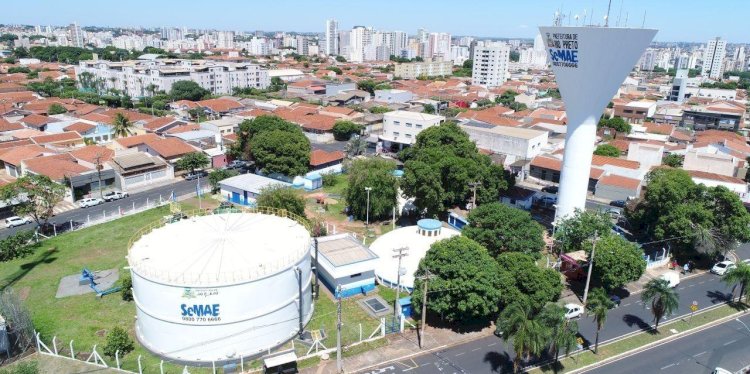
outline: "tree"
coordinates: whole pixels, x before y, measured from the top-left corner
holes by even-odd
[[[175,164],[176,168],[180,170],[188,170],[192,173],[196,170],[194,169],[204,168],[210,165],[210,161],[207,155],[201,151],[194,151],[186,154],[179,159]]]
[[[0,262],[6,262],[18,258],[22,258],[32,253],[35,247],[33,243],[35,236],[34,232],[29,230],[30,231],[20,231],[5,238],[0,240]]]
[[[616,116],[610,119],[601,118],[598,124],[598,128],[603,128],[605,127],[615,129],[617,132],[628,133],[631,131],[631,125],[625,121],[620,117]]]
[[[430,301],[427,305],[427,311],[440,316],[443,321],[462,324],[477,321],[487,321],[498,312],[498,303],[502,290],[510,287],[512,280],[508,274],[501,272],[498,265],[481,245],[463,236],[456,236],[433,243],[420,263],[415,275],[416,275],[412,300],[414,310],[421,313],[421,304],[423,296],[422,277],[429,272],[432,276],[429,282]]]
[[[57,103],[52,103],[48,108],[48,115],[53,115],[66,113],[67,109],[63,106]]]
[[[613,146],[609,144],[598,145],[597,147],[592,154],[596,155],[612,157],[619,157],[621,154],[620,150],[614,146]]]
[[[678,168],[682,167],[684,160],[684,156],[677,154],[667,154],[663,159],[663,164],[674,168]]]
[[[335,139],[341,141],[347,140],[351,139],[352,135],[359,134],[362,129],[361,126],[350,121],[337,121],[333,128],[333,134]]]
[[[595,288],[590,293],[586,307],[588,312],[593,318],[597,328],[596,332],[594,353],[598,355],[599,334],[601,329],[603,328],[606,321],[609,309],[613,307],[613,303],[602,288]]]
[[[428,114],[434,114],[436,110],[434,105],[430,104],[426,104],[422,107],[424,108],[424,112]]]
[[[304,175],[309,169],[310,155],[310,143],[308,139],[302,132],[302,130],[297,126],[293,129],[285,130],[279,129],[262,131],[253,136],[249,144],[251,156],[255,161],[256,165],[263,173],[270,174],[279,173],[286,176]]]
[[[14,34],[7,33],[3,33],[5,34],[0,35],[0,43],[2,43],[7,44],[9,47],[13,47],[14,43],[18,38],[18,36]]]
[[[390,217],[393,208],[397,206],[399,180],[392,174],[396,167],[395,163],[381,158],[355,159],[348,169],[348,187],[345,192],[345,198],[351,215],[360,220],[364,220],[368,217],[367,206],[367,192],[364,188],[371,188],[369,195],[369,220],[376,220]]]
[[[494,100],[496,104],[497,103],[507,107],[508,106],[512,103],[515,102],[515,98],[518,94],[516,91],[512,90],[508,90],[504,92],[499,96],[496,96]]]
[[[64,197],[66,193],[66,188],[62,185],[52,180],[45,175],[27,174],[0,189],[0,195],[3,201],[13,201],[18,202],[11,208],[16,216],[31,216],[38,225],[45,225],[49,219],[53,214],[53,209]]]
[[[375,86],[376,88],[377,83],[371,79],[365,79],[367,80],[362,80],[358,82],[357,83],[357,89],[360,90],[369,92],[371,95],[374,94]]]
[[[472,59],[468,59],[463,62],[462,67],[465,69],[472,69],[473,67],[473,61]]]
[[[193,81],[182,80],[181,81],[174,82],[170,91],[170,95],[173,100],[185,100],[198,101],[209,95],[210,95],[210,91],[203,88],[197,83]]]
[[[475,240],[486,248],[494,258],[505,252],[520,252],[536,256],[543,249],[545,244],[543,238],[544,228],[530,217],[528,212],[495,202],[481,205],[471,211],[468,216],[469,225],[464,228],[462,233],[469,238]]]
[[[257,206],[262,207],[268,207],[282,209],[301,217],[305,217],[305,202],[303,197],[295,190],[293,188],[280,185],[272,185],[261,190],[259,195],[256,199]]]
[[[594,212],[576,209],[573,215],[565,218],[558,223],[555,233],[555,239],[559,241],[563,251],[567,253],[583,249],[585,243],[589,243],[596,233],[601,237],[607,235],[611,232],[612,226],[611,220],[607,213],[601,212]],[[590,250],[590,244],[588,245]]]
[[[750,285],[750,264],[742,261],[736,262],[736,267],[728,271],[721,280],[725,283],[730,284],[740,284],[740,289],[738,297],[738,302],[741,302],[743,296],[748,285]]]
[[[357,156],[361,155],[365,153],[367,148],[367,143],[363,136],[353,136],[347,143],[345,147],[345,152],[348,158],[353,158]]]
[[[642,276],[646,269],[646,262],[643,258],[643,251],[634,243],[630,242],[618,235],[607,234],[601,237],[596,244],[596,250],[592,272],[592,277],[595,283],[599,284],[606,290],[611,290],[621,287],[630,282],[638,280]],[[587,246],[587,251],[590,255],[591,246]]]
[[[116,113],[116,114],[113,120],[113,136],[116,138],[126,137],[132,135],[133,131],[132,132],[133,125],[128,118],[121,113]]]
[[[576,321],[569,319],[565,316],[566,311],[562,306],[552,303],[548,303],[537,316],[541,324],[546,328],[549,333],[550,350],[554,357],[555,363],[559,363],[559,353],[562,348],[566,356],[577,347],[577,343],[578,325]],[[555,371],[558,369],[555,366]]]
[[[339,75],[343,74],[343,71],[339,68],[334,66],[330,66],[325,69],[331,71],[332,71]]]
[[[532,356],[539,355],[547,345],[548,338],[550,334],[543,324],[537,319],[533,318],[533,313],[529,306],[518,303],[513,303],[504,309],[498,318],[496,325],[496,333],[499,333],[504,341],[511,342],[513,349],[516,353],[513,362],[514,368],[517,372],[521,367],[521,362],[527,360]]]
[[[107,334],[106,341],[102,351],[107,357],[115,358],[116,352],[119,358],[134,350],[134,344],[132,340],[124,329],[118,326],[116,326]]]
[[[517,51],[511,51],[509,54],[509,60],[512,62],[518,62],[520,59],[520,53]]]
[[[123,301],[133,301],[132,284],[132,278],[129,270],[121,279],[121,297]]]
[[[347,62],[346,58],[343,58],[345,57],[338,55],[340,56],[336,56],[336,58],[335,58],[337,62],[345,63]]]
[[[537,266],[533,257],[519,252],[507,252],[499,255],[496,260],[500,267],[502,275],[511,278],[511,286],[501,289],[500,306],[506,306],[515,303],[519,303],[530,307],[533,313],[539,311],[549,302],[556,301],[559,297],[563,287],[560,274],[553,269],[541,268]]]
[[[442,213],[446,206],[464,205],[473,194],[468,183],[479,182],[476,192],[478,204],[498,201],[500,192],[512,186],[513,178],[499,165],[493,164],[488,156],[479,153],[475,144],[470,140],[468,135],[453,122],[446,123],[426,129],[419,134],[414,145],[401,152],[400,157],[404,162],[403,188],[405,195],[415,197],[415,204],[419,210],[429,216],[433,216]]]
[[[236,170],[222,169],[217,169],[210,172],[208,176],[208,179],[212,189],[212,192],[216,193],[221,189],[219,183],[223,180],[235,176],[239,174]]]
[[[652,315],[654,316],[655,324],[655,330],[658,332],[659,321],[666,315],[673,313],[677,310],[679,301],[679,295],[675,290],[669,286],[669,281],[657,278],[650,281],[645,285],[644,290],[641,297],[644,307],[648,304],[650,304]]]

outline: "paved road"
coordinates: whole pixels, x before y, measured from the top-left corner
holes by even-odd
[[[408,372],[413,374],[448,373],[494,373],[511,372],[513,353],[506,349],[506,344],[499,338],[491,336],[432,353],[419,356],[412,359],[386,364],[361,372],[365,373],[395,373]],[[697,301],[700,309],[723,303],[733,288],[722,283],[720,277],[712,274],[703,274],[691,278],[682,280],[677,289],[680,296],[679,308],[676,314],[668,316],[664,321],[668,321],[689,314],[691,302]],[[600,343],[631,333],[647,329],[652,325],[652,316],[649,310],[642,305],[638,294],[623,299],[620,307],[610,311],[605,327],[600,333]],[[580,334],[593,346],[596,328],[592,318],[584,316],[578,321]],[[742,246],[738,252],[740,258],[750,258],[750,243]],[[647,370],[642,373],[650,373],[654,370]]]
[[[719,367],[734,372],[741,370],[750,364],[750,314],[739,318],[740,322],[733,320],[689,336],[683,337],[587,372],[590,373],[613,374],[624,373],[652,373],[675,374],[708,373]]]
[[[157,187],[153,189],[137,193],[122,199],[111,202],[106,202],[95,207],[83,208],[78,208],[58,214],[49,221],[57,225],[69,225],[72,221],[75,227],[76,223],[81,224],[91,220],[100,219],[104,215],[108,216],[119,214],[121,209],[124,211],[132,210],[134,206],[137,209],[147,204],[151,205],[160,199],[168,200],[173,191],[177,197],[196,192],[197,181],[189,181],[181,180],[171,184]],[[34,228],[35,223],[8,229],[3,227],[0,231],[0,239],[8,236],[20,230],[28,230]],[[205,186],[208,181],[201,179],[201,185]]]

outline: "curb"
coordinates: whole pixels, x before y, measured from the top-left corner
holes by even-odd
[[[605,359],[571,371],[567,373],[583,373],[589,370],[597,368],[627,358],[652,348],[660,346],[681,338],[689,336],[702,331],[725,323],[735,319],[738,316],[746,313],[742,311],[740,311],[698,327],[680,332],[664,338],[630,350]]]

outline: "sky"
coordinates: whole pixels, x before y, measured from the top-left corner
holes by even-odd
[[[325,19],[336,18],[342,30],[356,25],[371,26],[379,30],[399,30],[414,34],[419,27],[436,32],[448,32],[454,35],[506,38],[533,38],[537,32],[536,25],[550,25],[558,8],[575,25],[575,15],[579,15],[579,22],[583,23],[584,9],[589,23],[603,23],[609,0],[451,0],[371,0],[367,1],[325,0],[132,0],[114,1],[80,0],[3,0],[0,24],[63,25],[76,22],[84,26],[155,27],[166,26],[250,31],[254,30],[277,31],[323,32]],[[703,42],[718,36],[734,43],[750,43],[750,35],[747,31],[747,17],[750,13],[750,0],[611,0],[610,26],[617,24],[636,27],[643,25],[645,12],[645,27],[659,29],[655,41]]]

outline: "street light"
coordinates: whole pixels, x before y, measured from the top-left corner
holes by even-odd
[[[367,192],[367,196],[366,215],[366,226],[369,226],[369,211],[370,195],[370,191],[373,189],[370,187],[365,187],[365,191]]]

